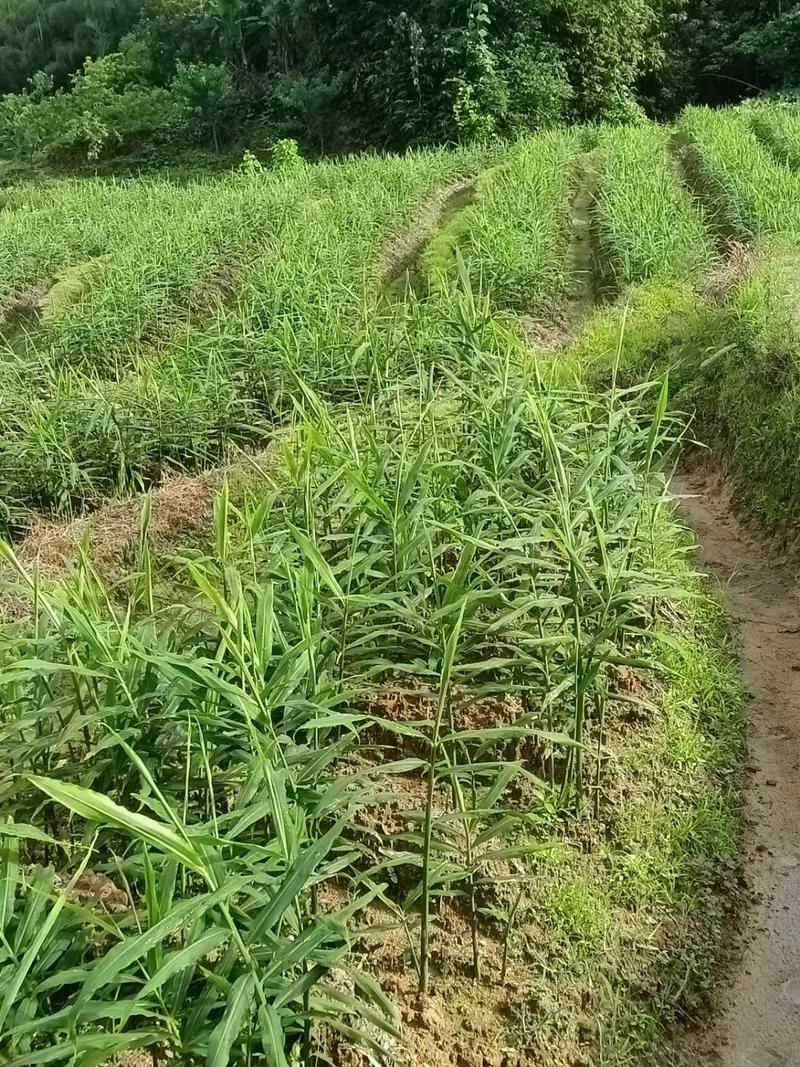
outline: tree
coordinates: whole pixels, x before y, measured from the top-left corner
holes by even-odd
[[[37,71],[42,70],[53,77],[56,86],[68,84],[71,75],[80,68],[86,58],[104,55],[115,50],[123,36],[137,23],[141,12],[143,0],[6,0],[0,7],[0,92],[19,91]]]
[[[731,102],[761,91],[786,89],[800,85],[800,0],[689,0],[677,14],[673,11],[665,49],[666,59],[656,77],[644,89],[658,112],[671,113],[690,101],[718,104]]]

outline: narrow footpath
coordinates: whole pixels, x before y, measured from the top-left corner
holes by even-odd
[[[745,800],[746,830],[742,874],[752,903],[739,914],[727,977],[722,980],[709,1014],[689,1037],[688,1055],[700,1067],[800,1067],[800,580],[800,564],[793,564],[742,524],[731,509],[728,493],[717,475],[700,472],[675,477],[672,492],[681,499],[680,509],[698,537],[700,565],[719,582],[738,637],[743,678],[749,693],[749,760]]]

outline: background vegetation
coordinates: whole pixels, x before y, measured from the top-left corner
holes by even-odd
[[[664,118],[689,102],[718,102],[796,84],[800,73],[800,4],[763,0],[745,5],[728,0],[557,0],[475,0],[366,4],[344,0],[25,0],[4,0],[0,13],[0,150],[6,155],[70,162],[146,148],[157,156],[188,146],[244,141],[256,144],[293,136],[311,153],[365,146],[392,147],[511,135],[559,122],[594,120],[633,121],[647,112]]]

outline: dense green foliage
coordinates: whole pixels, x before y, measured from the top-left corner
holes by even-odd
[[[681,277],[691,275],[708,266],[713,258],[710,235],[701,211],[688,197],[668,153],[668,133],[660,127],[650,125],[631,129],[604,129],[598,134],[598,187],[593,212],[601,262],[608,264],[610,279],[615,286],[620,287],[658,275]]]
[[[607,159],[616,156],[618,166],[602,177],[597,206],[597,238],[611,260],[621,264],[628,279],[639,283],[624,305],[614,305],[595,318],[570,354],[570,369],[606,380],[615,364],[626,380],[635,381],[668,367],[677,404],[698,412],[705,431],[716,435],[742,501],[771,528],[783,529],[800,519],[800,489],[795,461],[800,433],[800,335],[797,312],[798,248],[800,244],[800,179],[795,166],[800,157],[800,129],[797,105],[757,100],[734,109],[687,108],[677,127],[676,149],[682,146],[682,169],[694,193],[695,204],[674,202],[667,212],[654,211],[655,199],[647,195],[655,187],[672,186],[675,171],[665,164],[624,183],[616,180],[633,144],[659,138],[657,131],[619,131],[599,136],[607,142]],[[718,255],[708,259],[706,280],[698,286],[687,272],[687,250],[702,265],[701,245],[697,243],[698,207],[718,237]],[[654,255],[645,255],[648,235]]]
[[[638,111],[633,90],[636,79],[649,62],[660,24],[651,0],[616,0],[600,9],[585,0],[488,3],[478,0],[455,6],[448,3],[388,4],[366,7],[348,2],[257,5],[244,0],[197,4],[180,0],[146,0],[139,23],[122,44],[125,59],[90,64],[56,103],[40,99],[47,84],[39,74],[22,99],[7,100],[0,144],[6,151],[60,152],[83,137],[91,154],[153,134],[179,141],[207,142],[210,132],[260,125],[265,135],[294,135],[313,148],[364,141],[395,145],[507,134],[573,118],[632,118]]]
[[[796,461],[800,415],[800,324],[798,320],[798,258],[796,250],[763,246],[750,276],[743,279],[729,301],[697,320],[697,334],[684,339],[678,349],[681,371],[678,380],[683,388],[683,395],[715,415],[732,468],[738,472],[743,496],[751,510],[774,529],[785,530],[800,518],[800,482]]]
[[[0,89],[12,94],[0,99],[0,154],[73,161],[146,148],[157,157],[191,145],[220,147],[221,140],[266,143],[280,137],[296,137],[307,151],[319,152],[369,144],[394,147],[510,135],[562,122],[595,120],[628,121],[642,119],[642,105],[658,113],[673,111],[688,101],[725,98],[760,88],[786,87],[798,82],[800,4],[756,5],[746,18],[727,0],[475,0],[364,4],[348,0],[129,0],[122,4],[101,0],[28,0],[6,6],[0,17]]]
[[[686,3],[678,1],[673,8],[665,43],[666,61],[647,91],[652,92],[659,108],[673,111],[688,102],[722,103],[746,97],[758,91],[792,89],[800,86],[800,4],[795,0],[690,0]]]
[[[762,145],[740,111],[715,112],[704,108],[687,109],[680,123],[680,130],[687,139],[687,163],[706,192],[717,223],[726,234],[740,240],[777,236],[796,242],[800,237],[800,175],[785,166],[776,166],[773,154]],[[776,129],[783,126],[782,109],[775,109]],[[791,137],[791,123],[787,128]]]
[[[757,135],[779,161],[785,163],[793,170],[800,171],[800,109],[795,104],[785,103],[780,109],[772,104],[763,105],[759,100],[749,106],[749,117],[751,126]]]
[[[22,90],[29,79],[40,73],[58,85],[65,85],[71,75],[81,67],[85,59],[113,51],[138,20],[142,9],[142,0],[4,0],[0,5],[0,92],[12,92]]]
[[[4,288],[6,359],[0,366],[0,518],[15,524],[30,506],[67,510],[84,505],[99,493],[124,492],[158,480],[165,465],[204,466],[220,457],[227,447],[264,431],[264,419],[289,411],[287,365],[339,397],[357,379],[368,382],[373,372],[374,338],[362,302],[383,238],[403,223],[428,188],[478,164],[480,153],[413,153],[402,159],[360,158],[344,165],[290,166],[267,172],[257,167],[208,183],[73,181],[17,188],[0,217],[5,256],[0,257],[0,283]],[[364,344],[363,360],[344,378],[329,354]],[[395,357],[409,359],[408,344]]]
[[[425,250],[422,263],[433,278],[446,284],[454,275],[456,260],[460,257],[476,291],[486,291],[495,307],[527,312],[551,306],[568,288],[568,268],[565,257],[572,172],[580,144],[580,135],[572,131],[556,130],[522,141],[507,151],[501,164],[480,176],[472,203],[449,225],[443,227]]]

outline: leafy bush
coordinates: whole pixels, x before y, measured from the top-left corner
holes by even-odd
[[[23,100],[3,105],[1,124],[15,131],[0,142],[0,150],[24,154],[45,145],[95,158],[171,126],[176,148],[233,138],[243,125],[264,140],[289,137],[318,152],[372,145],[400,147],[513,135],[565,121],[640,122],[643,101],[657,114],[673,112],[688,102],[741,96],[751,85],[782,89],[800,81],[800,0],[784,5],[775,17],[760,4],[743,13],[737,0],[503,0],[469,0],[456,6],[447,0],[390,0],[366,6],[351,0],[177,0],[75,0],[0,2],[0,86],[22,91]],[[83,98],[102,88],[116,97],[30,111],[31,97],[40,98],[49,86]],[[134,61],[123,82],[105,83],[106,62],[121,70],[115,51]],[[170,91],[173,103],[142,93],[144,89]],[[86,55],[101,63],[100,76],[84,62]],[[163,106],[170,114],[163,122],[152,113]]]
[[[53,95],[44,95],[36,83],[25,93],[0,97],[0,147],[11,154],[42,155],[52,159],[78,154],[84,158],[96,159],[108,149],[125,144],[149,132],[169,126],[174,117],[170,94],[165,90],[141,84],[128,55],[113,54],[97,60],[87,59],[82,70],[74,77],[71,92],[59,90]]]
[[[303,162],[299,154],[297,142],[292,139],[281,139],[273,145],[270,153],[272,166],[274,170],[290,171],[294,170],[302,166]]]
[[[74,76],[71,91],[58,90],[49,96],[38,78],[25,93],[0,96],[0,151],[10,154],[44,157],[52,161],[79,159],[95,160],[116,150],[131,148],[146,140],[176,137],[187,143],[207,143],[210,138],[218,146],[223,128],[230,127],[237,102],[229,69],[208,63],[180,64],[168,88],[147,84],[136,52],[112,54],[96,60],[87,59],[81,71]]]
[[[555,50],[550,58],[540,52],[533,54],[530,50],[523,34],[518,34],[518,44],[503,58],[502,67],[507,83],[514,87],[505,115],[505,123],[510,133],[521,132],[532,128],[545,127],[559,123],[568,116],[574,96],[574,90],[569,80],[564,62]]]
[[[688,4],[679,0],[672,16],[665,24],[664,58],[651,78],[647,91],[657,108],[673,114],[689,102],[729,103],[765,90],[778,90],[796,87],[800,82],[800,0],[783,0],[779,2],[743,3],[739,0],[692,0]]]
[[[177,118],[182,122],[188,140],[192,142],[201,141],[210,136],[218,149],[222,131],[233,117],[236,106],[236,96],[230,71],[225,66],[208,63],[180,63],[170,86],[170,93]]]
[[[256,156],[248,149],[244,154],[239,169],[240,174],[246,178],[253,178],[263,174],[265,169]]]
[[[339,139],[344,130],[353,130],[353,116],[347,114],[347,108],[342,106],[343,76],[320,71],[307,73],[301,72],[280,73],[269,78],[255,106],[264,118],[273,137],[296,139],[322,152],[328,144]],[[345,136],[352,137],[352,131]]]

